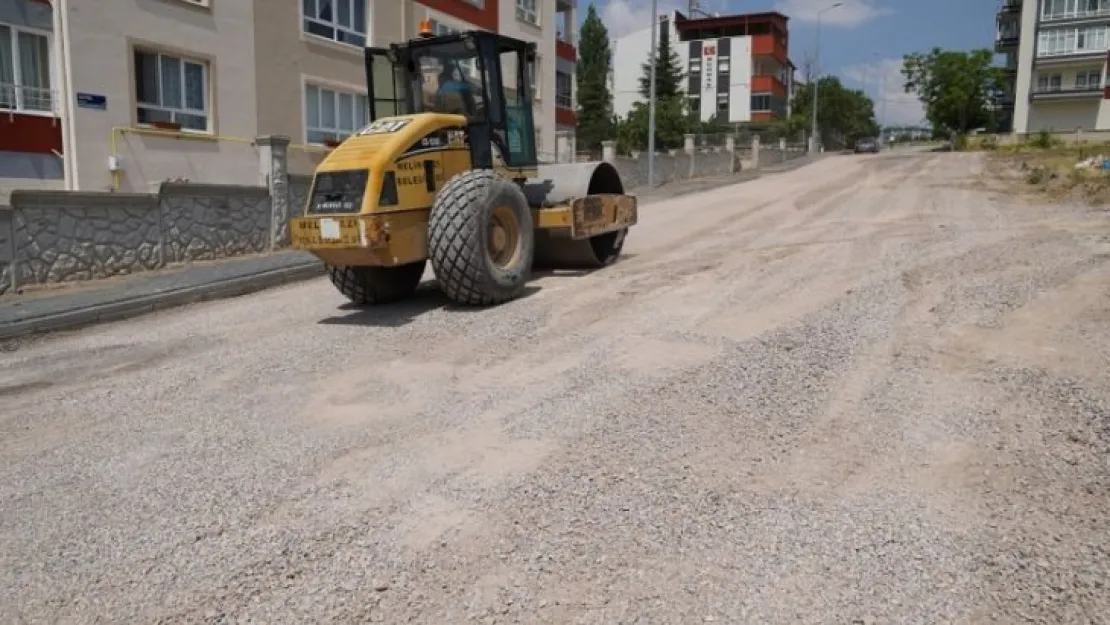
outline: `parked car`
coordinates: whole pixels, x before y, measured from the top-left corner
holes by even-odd
[[[879,142],[873,138],[862,138],[857,141],[855,145],[854,152],[858,154],[864,152],[879,153],[880,149]]]

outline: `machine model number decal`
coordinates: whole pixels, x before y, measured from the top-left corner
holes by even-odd
[[[411,120],[405,119],[381,119],[373,122],[362,129],[358,134],[362,136],[378,134],[388,134],[397,132],[409,124]]]

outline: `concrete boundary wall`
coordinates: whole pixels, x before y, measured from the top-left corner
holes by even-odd
[[[273,215],[268,189],[262,187],[166,183],[157,194],[15,190],[11,197],[11,208],[0,211],[0,272],[0,294],[16,286],[99,279],[157,269],[172,263],[217,259],[267,251],[273,247],[271,235]]]

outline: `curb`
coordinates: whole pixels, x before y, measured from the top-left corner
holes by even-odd
[[[161,292],[18,321],[0,325],[0,340],[22,337],[27,335],[64,330],[71,330],[95,324],[132,318],[157,311],[196,303],[245,295],[288,283],[324,276],[324,265],[317,261],[221,280],[205,284],[185,287]]]

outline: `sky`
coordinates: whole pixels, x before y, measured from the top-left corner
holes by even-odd
[[[903,93],[900,70],[904,53],[927,52],[933,47],[968,50],[993,47],[997,2],[979,0],[842,0],[842,6],[823,12],[821,17],[819,63],[821,74],[835,74],[850,88],[865,90],[876,103],[876,112],[883,124],[917,124],[923,122],[922,108],[914,95]],[[727,14],[777,10],[789,18],[790,56],[801,75],[807,59],[813,56],[817,39],[816,18],[818,10],[833,4],[836,0],[701,0],[702,10]],[[578,0],[578,14],[583,19],[589,4],[594,4],[613,37],[650,26],[651,0]],[[657,0],[660,13],[676,9],[687,13],[688,0]]]

